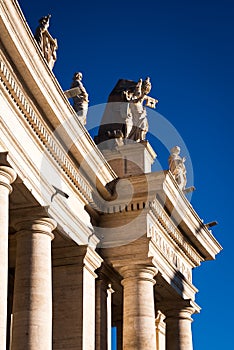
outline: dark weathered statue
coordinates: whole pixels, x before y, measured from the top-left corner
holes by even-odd
[[[99,144],[108,140],[109,139],[128,139],[139,142],[145,140],[146,134],[148,130],[148,123],[146,115],[146,110],[145,105],[154,108],[158,101],[148,96],[147,96],[151,89],[150,77],[147,77],[144,81],[140,79],[136,82],[129,80],[121,79],[119,80],[109,96],[107,105],[99,129],[98,135],[95,139],[95,143]]]
[[[53,38],[52,37],[48,31],[49,23],[51,16],[50,14],[39,19],[39,25],[36,30],[35,34],[35,38],[41,50],[43,55],[47,62],[50,68],[52,69],[57,58],[56,51],[58,47],[57,42],[57,40]]]

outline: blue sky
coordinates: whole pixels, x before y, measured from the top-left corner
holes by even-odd
[[[150,131],[153,136],[160,135],[160,116],[171,123],[176,135],[180,135],[190,155],[193,171],[196,190],[192,197],[192,204],[205,223],[216,219],[220,224],[213,228],[213,233],[224,248],[215,261],[204,263],[194,271],[194,283],[199,290],[196,300],[202,308],[201,313],[194,317],[193,332],[195,350],[211,350],[229,349],[233,348],[232,329],[234,304],[233,291],[233,272],[232,263],[234,236],[230,223],[233,207],[233,126],[234,105],[233,101],[234,81],[234,1],[199,0],[195,1],[151,0],[144,3],[140,1],[110,1],[103,0],[93,1],[68,0],[64,2],[53,0],[41,0],[36,2],[20,0],[21,8],[32,31],[34,32],[39,18],[48,13],[52,14],[49,30],[52,36],[58,39],[58,58],[53,71],[64,90],[69,89],[74,71],[83,71],[83,82],[89,94],[90,106],[106,103],[109,94],[119,78],[136,80],[150,76],[152,84],[151,96],[156,97],[159,101],[155,115],[149,117]],[[168,150],[164,143],[156,140],[154,144],[160,166],[166,170],[167,164]],[[100,120],[93,117],[88,120],[87,128],[97,127]],[[169,144],[173,145],[174,137],[169,131],[167,139]],[[186,150],[183,145],[182,152]]]

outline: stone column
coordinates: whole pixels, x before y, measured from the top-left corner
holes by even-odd
[[[189,301],[184,301],[186,302],[176,303],[169,308],[165,311],[166,317],[165,321],[166,325],[166,350],[193,350],[192,336],[191,325],[192,320],[191,316],[195,311],[193,307],[189,305]]]
[[[122,284],[124,288],[124,298],[123,302],[124,306],[123,313],[123,350],[149,350],[156,349],[155,315],[154,296],[153,287],[155,283],[154,277],[156,273],[156,269],[153,267],[138,265],[128,266],[120,268],[120,272],[123,277]]]
[[[37,208],[35,214],[35,209],[26,212],[20,211],[13,214],[18,216],[15,219],[15,227],[18,231],[16,235],[17,243],[15,279],[13,307],[12,350],[48,350],[52,349],[52,286],[51,263],[51,241],[54,237],[52,233],[56,226],[56,222],[52,219],[40,214],[40,208]]]
[[[53,319],[53,350],[67,349],[86,350],[95,350],[95,278],[97,277],[95,270],[101,266],[102,259],[94,249],[88,246],[77,246],[74,242],[72,245],[58,248],[55,247],[53,251],[53,304],[54,308]]]
[[[108,284],[107,295],[107,349],[110,350],[111,350],[112,330],[112,293],[114,293],[114,291],[111,287],[111,284]]]
[[[95,349],[98,350],[107,350],[107,296],[107,285],[106,281],[101,278],[96,281],[96,293],[95,297],[96,301],[96,317],[95,338]]]
[[[96,282],[96,290],[95,288],[96,293],[95,297],[96,303],[95,337],[95,350],[111,350],[111,344],[112,322],[112,293],[115,291],[111,288],[111,284],[107,281],[106,277],[103,273],[99,271],[99,278]]]
[[[1,283],[0,294],[0,349],[6,349],[7,329],[7,295],[8,273],[8,237],[9,215],[9,195],[12,190],[11,183],[15,181],[16,177],[16,173],[10,166],[2,165],[0,159],[0,279]],[[8,153],[0,154],[6,156]]]

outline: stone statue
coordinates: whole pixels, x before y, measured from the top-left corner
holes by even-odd
[[[47,15],[39,19],[39,25],[37,28],[34,36],[41,50],[43,55],[47,62],[50,68],[52,69],[57,58],[57,56],[56,52],[58,47],[57,42],[57,40],[53,38],[52,37],[48,31],[49,23],[49,21],[51,17],[51,15]]]
[[[89,102],[88,98],[88,94],[85,88],[82,83],[82,80],[83,76],[81,72],[75,72],[73,76],[73,79],[70,90],[68,90],[64,92],[67,97],[73,99],[73,107],[83,125],[87,124],[86,123],[86,119],[88,108],[88,102]]]
[[[178,146],[176,146],[171,149],[171,153],[168,159],[169,167],[170,170],[175,179],[179,186],[181,190],[184,190],[187,182],[186,173],[186,168],[184,164],[186,160],[186,158],[185,157],[181,158],[179,154],[180,154],[180,147]]]
[[[145,140],[145,137],[148,130],[148,123],[146,115],[146,110],[143,103],[147,94],[151,89],[151,84],[149,81],[149,77],[143,82],[141,78],[138,81],[133,91],[129,90],[122,91],[126,99],[129,103],[127,107],[126,130],[126,138],[131,139],[135,141],[140,141]],[[147,92],[145,88],[146,84],[146,81],[148,81],[150,85]]]
[[[99,129],[98,136],[94,137],[97,144],[103,143],[109,139],[116,139],[117,141],[118,136],[127,142],[127,140],[132,140],[137,142],[144,141],[148,130],[148,123],[145,105],[155,109],[157,100],[147,96],[151,89],[151,84],[150,79],[148,76],[144,81],[140,79],[136,82],[130,80],[120,79],[109,96],[107,105]]]

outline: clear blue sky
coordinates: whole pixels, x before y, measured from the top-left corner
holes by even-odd
[[[205,223],[216,219],[220,224],[213,228],[213,233],[224,248],[215,261],[204,263],[194,271],[194,283],[200,291],[196,299],[202,308],[201,313],[194,317],[193,332],[195,350],[216,350],[233,348],[233,312],[234,308],[232,259],[234,242],[233,226],[229,224],[233,208],[233,164],[234,100],[234,3],[230,0],[212,0],[182,1],[178,0],[118,1],[43,0],[37,1],[20,0],[19,2],[30,28],[34,32],[39,18],[51,12],[50,33],[59,40],[58,58],[53,71],[64,90],[70,87],[72,76],[75,71],[82,71],[84,84],[89,93],[90,105],[94,106],[106,102],[108,95],[119,78],[123,78],[136,80],[150,76],[153,87],[150,95],[159,99],[157,111],[172,124],[182,138],[189,152],[193,166],[195,191],[192,198],[192,204]],[[161,167],[167,168],[167,150],[161,142],[154,142]],[[156,135],[160,134],[160,124],[153,117],[149,120],[151,134]],[[99,121],[89,119],[87,127],[97,126]]]

